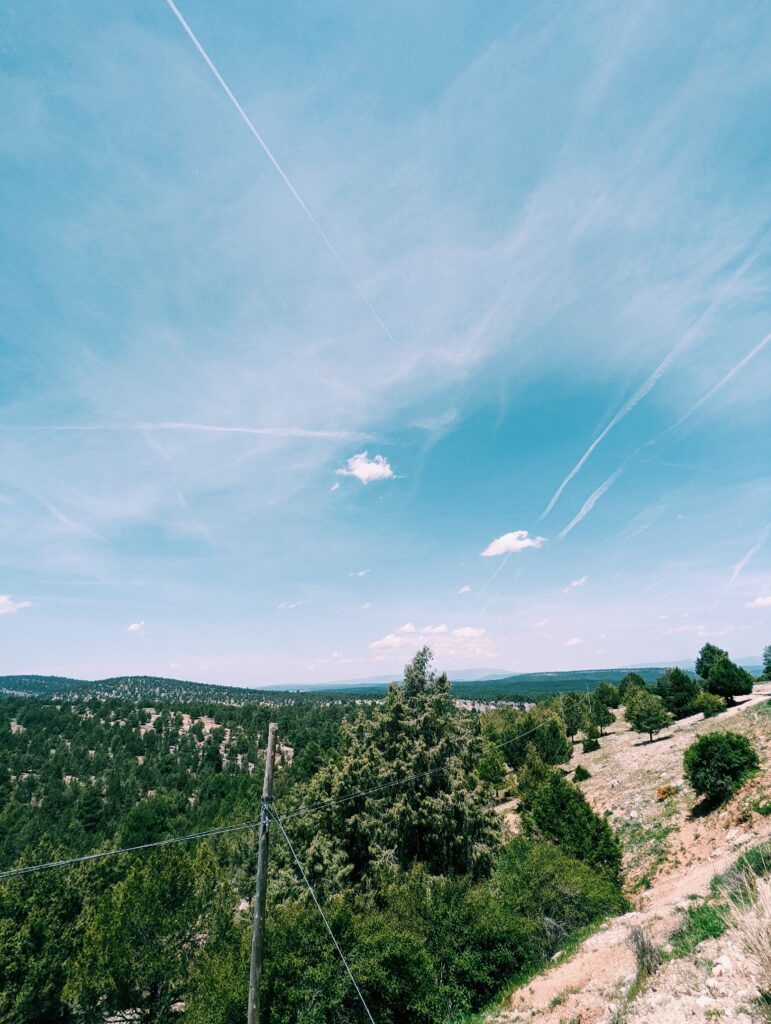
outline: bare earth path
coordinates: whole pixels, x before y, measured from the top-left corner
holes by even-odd
[[[706,720],[699,716],[679,721],[661,740],[646,744],[621,721],[612,726],[599,751],[586,755],[577,750],[572,766],[583,764],[593,776],[581,786],[596,811],[606,813],[624,842],[625,865],[634,911],[609,922],[564,962],[559,962],[514,993],[507,1006],[489,1019],[510,1024],[534,1020],[548,1024],[599,1024],[610,1020],[635,974],[634,956],[626,944],[630,926],[639,925],[658,943],[664,943],[681,921],[678,909],[686,904],[688,896],[707,894],[713,876],[730,867],[742,850],[771,835],[771,818],[754,813],[750,804],[771,792],[771,715],[758,709],[771,695],[771,685],[758,686],[751,697],[714,719]],[[698,736],[717,729],[740,732],[749,736],[760,754],[762,769],[721,811],[702,818],[690,816],[695,799],[682,780],[682,752]],[[666,784],[678,786],[678,793],[664,802],[656,801],[656,788]],[[499,808],[513,825],[513,803]]]

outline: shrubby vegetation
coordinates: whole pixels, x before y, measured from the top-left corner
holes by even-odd
[[[710,802],[719,802],[728,799],[732,794],[759,765],[757,754],[747,738],[736,733],[714,732],[703,736],[686,749],[684,756],[685,775],[696,793]]]

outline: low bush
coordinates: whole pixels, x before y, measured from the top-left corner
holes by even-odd
[[[693,702],[690,709],[690,714],[703,713],[705,718],[713,717],[725,711],[726,707],[726,703],[723,698],[715,694],[704,691],[702,691]]]
[[[578,765],[575,770],[573,778],[575,782],[579,783],[580,782],[585,781],[591,778],[591,773],[582,765]]]
[[[684,767],[685,775],[695,792],[711,803],[723,802],[730,797],[759,765],[757,754],[746,737],[734,733],[716,732],[702,737],[686,749],[684,756]]]

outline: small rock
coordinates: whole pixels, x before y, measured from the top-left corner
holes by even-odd
[[[733,965],[731,960],[727,955],[722,955],[716,960],[712,970],[712,975],[716,977],[729,973],[733,970]]]
[[[709,1007],[713,1004],[714,1000],[709,997],[710,996],[702,995],[695,998],[695,1005],[703,1009]]]

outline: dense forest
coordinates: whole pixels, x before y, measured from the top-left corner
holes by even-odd
[[[277,721],[279,742],[273,803],[377,1021],[448,1023],[480,1008],[506,983],[537,969],[582,930],[623,908],[620,845],[607,819],[596,816],[567,773],[576,734],[595,745],[622,700],[642,733],[687,712],[716,713],[753,681],[714,647],[696,675],[671,669],[653,686],[635,672],[613,685],[541,701],[526,712],[508,705],[476,713],[457,706],[447,678],[432,671],[429,651],[421,650],[382,699],[362,702],[296,697],[277,701],[156,700],[140,704],[126,696],[7,696],[0,701],[0,872],[244,823],[248,826],[211,837],[0,880],[0,1020],[11,1022],[241,1022],[245,1017],[257,819],[268,722]],[[272,825],[263,1006],[270,1024],[330,1024],[366,1018],[276,825]],[[517,798],[522,828],[516,838],[506,833],[493,807],[504,793]]]

